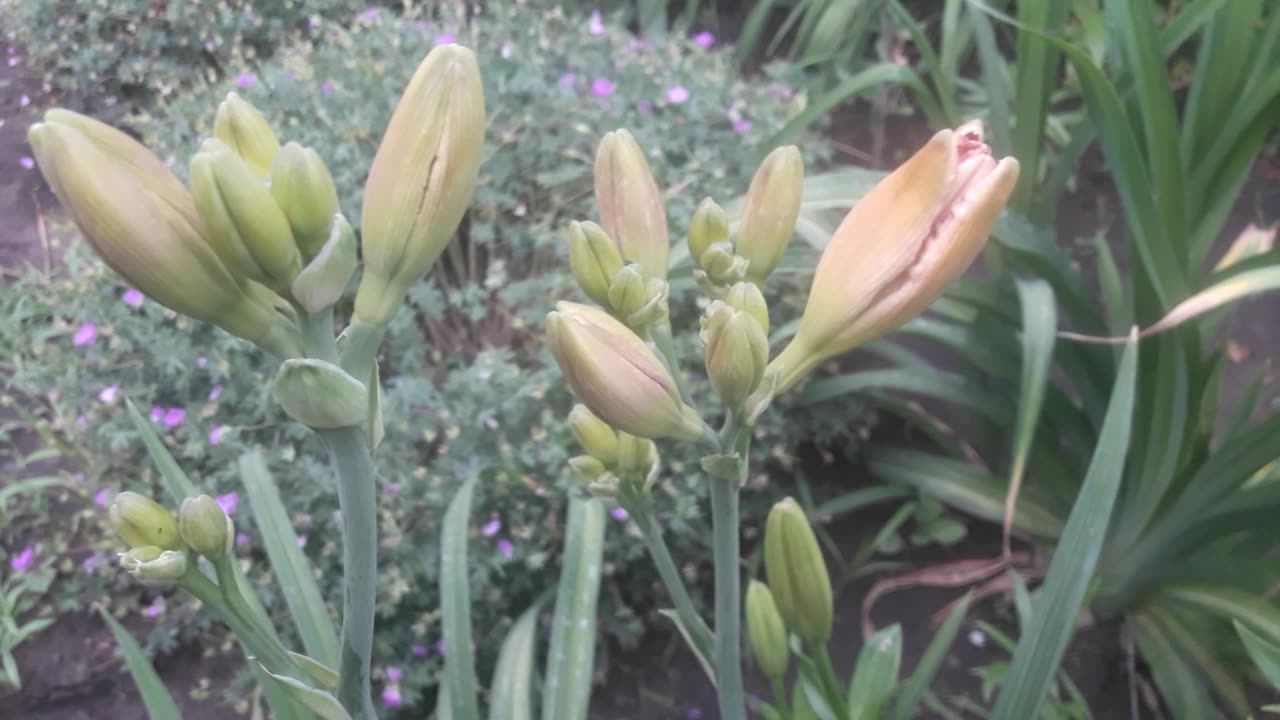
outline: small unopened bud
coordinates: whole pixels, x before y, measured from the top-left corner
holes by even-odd
[[[637,472],[643,475],[647,475],[649,471],[657,461],[658,457],[656,446],[652,440],[637,437],[621,432],[618,439],[618,472]]]
[[[568,464],[578,478],[585,486],[597,481],[608,470],[598,458],[588,455],[582,455],[570,458]]]
[[[149,498],[134,492],[122,492],[117,495],[113,503],[108,509],[109,519],[114,529],[122,540],[131,547],[154,546],[166,550],[180,550],[184,545],[178,530],[177,521],[173,513]]]
[[[699,265],[711,282],[717,285],[728,286],[743,280],[747,273],[748,262],[745,258],[735,254],[733,246],[726,242],[712,244],[704,253],[699,260]]]
[[[745,622],[749,641],[757,663],[766,676],[773,678],[781,677],[786,671],[789,659],[789,649],[786,629],[777,608],[772,594],[768,586],[757,580],[752,580],[747,589],[745,601]]]
[[[737,310],[720,301],[714,301],[702,319],[701,335],[705,346],[705,360],[708,377],[717,394],[728,408],[738,409],[759,384],[768,361],[768,342],[757,320],[746,312]]]
[[[701,203],[691,219],[687,236],[687,244],[690,255],[696,265],[711,245],[727,241],[729,234],[728,218],[723,209],[710,198],[706,198]]]
[[[832,591],[827,569],[815,535],[801,507],[792,498],[786,498],[773,506],[766,521],[765,538],[765,567],[768,581],[778,612],[790,630],[806,640],[815,643],[825,643],[831,632],[833,617]]]
[[[625,261],[639,264],[647,276],[666,278],[669,247],[667,222],[660,192],[644,152],[631,134],[624,129],[606,133],[598,146],[594,168],[594,188],[602,225],[610,237],[615,240]]]
[[[187,560],[185,552],[164,549],[154,546],[140,546],[120,555],[120,566],[145,586],[160,588],[170,587],[177,583],[187,572]]]
[[[571,411],[568,419],[570,428],[579,444],[587,454],[599,460],[606,466],[613,466],[617,461],[617,450],[618,440],[617,433],[606,423],[589,410],[585,405],[577,404]]]
[[[334,216],[328,241],[295,278],[291,286],[292,295],[305,310],[314,313],[331,306],[337,302],[346,288],[357,266],[357,245],[353,229],[344,216],[340,214]]]
[[[748,282],[739,282],[731,286],[723,299],[726,305],[747,313],[757,321],[765,335],[767,336],[770,326],[767,303],[758,285]]]
[[[765,158],[753,178],[747,194],[735,246],[737,254],[748,259],[747,278],[759,284],[765,280],[777,265],[791,239],[799,212],[803,195],[804,169],[798,147],[784,146],[774,150]]]
[[[178,526],[181,537],[192,550],[214,561],[221,559],[231,551],[231,544],[235,534],[232,520],[212,497],[206,495],[183,499],[178,515]]]
[[[281,366],[273,384],[273,395],[291,418],[313,429],[327,429],[353,426],[363,423],[367,418],[369,396],[365,386],[338,366],[318,359],[293,358],[285,361]]]
[[[270,172],[276,154],[280,149],[279,141],[263,115],[253,106],[235,93],[229,93],[226,98],[218,107],[214,123],[214,136],[223,142],[245,161],[260,178],[266,177]]]
[[[304,258],[309,259],[315,256],[331,236],[330,228],[338,209],[337,191],[331,175],[318,153],[295,142],[288,142],[276,155],[271,168],[270,193],[287,219],[297,245]]]
[[[661,320],[667,316],[668,287],[665,280],[655,277],[645,277],[638,265],[633,263],[626,266],[616,274],[610,287],[607,307],[629,327],[638,330]]]
[[[579,286],[592,300],[601,305],[609,305],[609,289],[614,277],[622,269],[624,262],[614,242],[600,226],[591,222],[572,222],[568,231],[569,257],[572,275]]]

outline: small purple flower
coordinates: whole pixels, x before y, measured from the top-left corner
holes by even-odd
[[[402,695],[397,685],[389,685],[383,689],[381,698],[384,706],[390,708],[396,708],[401,706],[402,702]]]
[[[178,407],[174,407],[166,410],[163,415],[162,422],[167,428],[175,428],[179,426],[184,422],[186,413],[185,409]]]
[[[207,365],[207,358],[204,356],[197,356],[195,359],[195,363],[197,367],[201,368],[205,368]]]
[[[304,548],[307,546],[308,538],[306,535],[298,536],[297,542],[298,548]]]
[[[158,406],[152,406],[150,413],[150,418],[152,422],[159,422],[163,419],[165,412],[165,408]]]
[[[164,606],[162,597],[157,596],[150,605],[143,609],[143,615],[147,617],[156,617],[164,612]]]
[[[576,82],[576,76],[572,73],[565,72],[561,75],[558,82],[563,87],[567,87],[572,88]]]
[[[442,655],[445,653],[445,645],[443,636],[435,642],[435,647],[437,654]]]
[[[257,75],[252,72],[243,72],[238,74],[235,82],[238,87],[245,88],[252,86],[257,81]]]
[[[242,532],[238,532],[235,537],[235,542],[236,546],[241,547],[247,547],[250,542],[250,538],[247,533]]]
[[[383,489],[383,493],[388,496],[395,496],[399,494],[401,490],[401,485],[398,483],[387,483]]]
[[[12,570],[16,572],[21,572],[29,568],[32,564],[34,560],[34,546],[28,545],[20,552],[11,558],[10,565]]]
[[[118,386],[113,384],[102,389],[98,395],[98,399],[102,402],[108,404],[113,403],[116,398],[118,391]]]
[[[596,97],[606,97],[612,94],[615,89],[615,84],[607,78],[599,77],[592,81],[591,88],[591,93]]]
[[[75,419],[75,424],[82,427],[87,424],[87,417],[83,414],[78,414]]]
[[[693,36],[693,42],[699,47],[705,49],[709,48],[714,45],[716,39],[715,35],[708,31],[702,31]]]
[[[428,649],[425,645],[419,644],[413,644],[410,649],[412,654],[417,657],[425,657],[428,653]]]
[[[97,336],[97,327],[92,323],[85,323],[76,331],[73,337],[73,345],[78,347],[87,345],[93,343]]]
[[[31,100],[28,94],[23,94],[20,96],[19,103],[20,107],[25,107],[30,104]]]
[[[35,167],[35,163],[33,158],[25,155],[20,157],[18,161],[21,166],[25,169],[30,170]]]
[[[82,563],[82,571],[88,575],[92,575],[98,570],[102,563],[102,558],[99,554],[95,553],[85,558],[85,559]]]
[[[733,121],[732,126],[733,131],[742,134],[749,132],[753,126],[751,121],[746,119],[740,119]]]
[[[385,667],[385,675],[388,681],[395,683],[400,681],[403,676],[403,670],[398,666],[393,665]]]
[[[686,102],[690,97],[690,92],[682,85],[677,84],[669,88],[666,92],[666,97],[669,102],[677,104]]]
[[[134,288],[128,288],[121,294],[121,300],[127,305],[131,307],[139,307],[144,300],[144,296],[142,292]]]
[[[357,20],[370,21],[376,18],[378,14],[378,8],[371,6],[357,16]]]
[[[685,716],[690,720],[697,720],[703,717],[703,713],[701,709],[696,707],[691,707],[686,710]]]
[[[491,537],[499,532],[502,528],[502,524],[500,520],[496,518],[494,518],[483,526],[482,533],[486,537]]]
[[[220,384],[216,384],[211,387],[208,397],[208,401],[215,401],[219,398],[223,391],[223,386]]]
[[[610,512],[611,516],[618,521],[626,521],[629,517],[628,512],[620,506],[615,506]]]
[[[320,20],[317,16],[313,16],[308,19],[308,28],[315,28],[320,25]]]
[[[504,43],[500,50],[500,56],[504,59],[509,59],[513,56],[513,51],[509,43]]]
[[[498,550],[502,554],[504,558],[509,559],[514,555],[514,544],[509,538],[500,538],[497,543]]]
[[[598,36],[604,33],[605,29],[600,12],[598,10],[591,13],[588,25],[588,30],[591,35]]]
[[[94,504],[100,507],[106,507],[110,498],[110,493],[108,489],[104,488],[98,491],[94,496]]]
[[[104,101],[107,107],[114,107],[118,102],[118,97],[114,95],[108,95]]]
[[[235,491],[224,494],[215,496],[215,501],[227,516],[234,514],[238,506],[238,493]]]
[[[450,44],[455,42],[455,37],[452,33],[446,32],[435,36],[434,41],[434,45]]]
[[[227,429],[224,425],[214,425],[210,430],[208,434],[208,441],[211,445],[215,445],[219,443],[224,435]]]
[[[636,107],[639,113],[646,116],[652,112],[653,105],[648,99],[641,99],[637,101]]]
[[[331,94],[334,88],[334,87],[331,81],[325,80],[321,86],[322,94],[327,95]]]

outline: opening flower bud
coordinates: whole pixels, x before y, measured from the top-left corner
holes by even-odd
[[[588,409],[585,405],[577,404],[571,411],[568,418],[570,428],[578,442],[587,454],[597,459],[606,466],[616,465],[618,439],[617,434],[611,427]]]
[[[747,313],[757,321],[766,337],[770,327],[767,303],[758,285],[748,282],[739,282],[730,287],[723,300],[728,305],[733,308]]]
[[[624,261],[639,264],[647,276],[666,278],[669,247],[669,239],[666,216],[660,192],[644,152],[627,129],[620,129],[605,134],[598,147],[594,167],[594,185],[597,204],[604,230],[616,241]]]
[[[178,550],[183,548],[184,544],[178,530],[177,522],[173,513],[149,498],[134,492],[123,492],[118,494],[108,509],[108,515],[112,526],[122,540],[131,547],[153,546],[165,550]]]
[[[330,228],[338,211],[338,197],[333,179],[318,153],[295,142],[288,142],[276,155],[271,168],[270,193],[287,219],[297,245],[304,258],[309,259],[317,255],[331,236]]]
[[[214,123],[214,136],[231,148],[260,178],[265,178],[270,172],[275,156],[280,149],[279,141],[263,115],[255,107],[233,92],[228,94],[217,110]]]
[[[723,209],[710,198],[706,198],[701,203],[691,219],[687,236],[687,245],[691,258],[697,263],[710,246],[716,243],[727,242],[729,234],[729,228],[727,216]]]
[[[338,214],[333,217],[329,239],[297,276],[291,286],[291,294],[306,311],[314,313],[332,306],[342,296],[357,266],[357,245],[353,229],[344,216]]]
[[[957,129],[938,132],[922,149],[874,187],[850,210],[824,251],[815,272],[807,303],[794,339],[769,367],[779,375],[778,392],[790,387],[820,362],[895,329],[927,308],[953,279],[963,273],[982,249],[1018,178],[1018,163],[1012,157],[996,161],[982,138],[981,123],[971,122]]]
[[[765,533],[765,566],[768,583],[778,612],[790,630],[806,640],[815,643],[825,643],[830,634],[833,620],[832,590],[827,569],[817,540],[801,507],[791,498],[786,498],[773,506],[767,518]]]
[[[612,280],[623,266],[623,260],[614,242],[600,226],[591,222],[572,222],[568,230],[569,258],[572,275],[580,288],[593,300],[601,305],[609,305],[608,293]]]
[[[187,568],[187,560],[185,552],[164,549],[154,546],[140,546],[120,555],[120,566],[142,584],[149,587],[163,588],[172,586],[185,575]]]
[[[206,494],[195,498],[187,498],[183,500],[178,515],[178,526],[181,537],[192,550],[212,560],[219,560],[231,551],[231,544],[235,534],[233,522],[213,498]]]
[[[437,45],[417,68],[395,109],[369,171],[363,198],[362,225],[364,272],[356,300],[355,317],[378,327],[386,324],[401,305],[407,288],[430,269],[457,229],[470,202],[480,165],[485,121],[483,88],[476,59],[471,51],[455,44]]]
[[[580,401],[616,430],[645,438],[672,437],[695,439],[703,435],[703,424],[694,411],[682,402],[674,380],[663,363],[649,346],[622,323],[595,307],[561,301],[545,320],[548,344],[569,384]]]
[[[803,162],[799,150],[794,146],[784,146],[774,150],[765,158],[755,174],[748,190],[735,246],[736,253],[748,260],[746,277],[756,283],[762,283],[777,265],[791,239],[802,201],[804,176]]]
[[[748,312],[737,310],[722,301],[714,301],[702,318],[701,336],[705,345],[705,361],[708,377],[717,394],[728,408],[739,409],[747,398],[759,385],[768,361],[768,342],[759,324]]]
[[[782,619],[778,612],[773,596],[768,586],[757,580],[752,580],[749,584],[745,599],[745,623],[753,654],[761,670],[770,678],[780,678],[786,671],[789,659],[789,651],[787,633]]]
[[[726,241],[711,245],[699,259],[699,266],[705,273],[708,279],[714,284],[722,286],[728,286],[743,280],[748,268],[748,261],[744,258],[735,254],[732,245]]]
[[[329,429],[359,425],[367,419],[369,397],[365,386],[338,366],[318,359],[294,358],[285,361],[276,376],[272,394],[291,418],[313,429]]]

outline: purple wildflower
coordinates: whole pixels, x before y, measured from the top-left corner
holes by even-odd
[[[500,538],[497,543],[498,549],[505,559],[510,559],[514,553],[514,544],[509,538]]]
[[[150,413],[150,418],[152,422],[160,422],[164,416],[165,410],[163,407],[157,406],[152,406]]]
[[[420,657],[425,657],[428,653],[428,649],[425,645],[419,644],[412,644],[410,650],[413,656]]]
[[[250,538],[247,533],[240,532],[235,535],[235,542],[236,546],[241,547],[247,547],[250,542]]]
[[[34,560],[34,546],[28,545],[20,552],[11,558],[10,565],[12,570],[16,572],[20,572],[25,570],[31,566]]]
[[[108,404],[113,403],[116,398],[118,391],[118,386],[113,384],[102,389],[98,395],[98,399],[102,402]]]
[[[395,683],[401,680],[403,676],[403,670],[398,666],[393,665],[385,667],[385,675],[388,681]]]
[[[401,485],[398,483],[388,483],[384,485],[383,492],[385,495],[392,496],[398,495],[401,490]]]
[[[378,8],[371,6],[362,12],[357,16],[357,20],[370,21],[376,18],[378,14]]]
[[[690,97],[690,92],[682,85],[677,84],[667,89],[666,96],[668,101],[672,103],[678,104],[686,102]]]
[[[238,87],[245,88],[252,86],[256,82],[257,78],[256,73],[250,72],[243,72],[238,74],[235,82]]]
[[[195,363],[197,367],[202,368],[206,367],[207,363],[207,358],[204,356],[197,356],[195,359]]]
[[[653,105],[648,99],[641,99],[637,101],[637,111],[643,115],[649,115],[652,111]]]
[[[35,163],[32,157],[23,155],[19,159],[19,164],[25,169],[30,170],[35,167]]]
[[[82,563],[82,571],[86,574],[91,575],[95,573],[102,563],[102,558],[100,554],[95,553],[85,558],[85,559]]]
[[[94,496],[95,505],[102,507],[106,507],[110,498],[110,493],[108,489],[104,488],[98,491]]]
[[[693,36],[693,42],[699,47],[705,49],[709,48],[715,43],[716,39],[715,35],[708,31],[702,31]]]
[[[325,80],[321,86],[322,94],[327,95],[332,93],[334,87],[331,81]]]
[[[576,76],[572,73],[565,72],[561,75],[558,82],[563,87],[567,87],[572,88],[576,82]]]
[[[164,612],[164,608],[163,597],[157,596],[150,605],[147,606],[143,611],[144,616],[149,617],[156,617]]]
[[[21,94],[19,101],[19,107],[25,107],[30,104],[31,100],[28,94]]]
[[[389,685],[382,690],[382,702],[385,707],[396,708],[402,704],[402,695],[397,685]]]
[[[434,44],[437,45],[450,44],[455,42],[455,37],[452,33],[446,32],[435,36],[434,40]]]
[[[588,30],[591,35],[598,36],[605,32],[605,27],[600,13],[598,10],[591,13],[588,25]]]
[[[142,292],[134,288],[128,288],[121,294],[121,300],[127,305],[131,307],[139,307],[144,300],[144,296]]]
[[[221,395],[224,387],[220,384],[216,384],[211,387],[208,397],[208,401],[216,401]]]
[[[502,528],[502,524],[500,520],[496,518],[494,518],[483,526],[482,533],[486,537],[491,537],[499,532]]]
[[[185,408],[177,407],[173,407],[166,410],[162,419],[162,423],[168,428],[175,428],[179,426],[184,422],[186,414]]]
[[[753,126],[751,121],[746,119],[737,119],[732,124],[733,131],[742,134],[750,131]]]
[[[500,50],[500,56],[504,59],[509,59],[513,56],[513,51],[509,43],[504,43]]]
[[[629,516],[628,512],[620,506],[615,506],[610,512],[611,516],[618,521],[626,521]]]
[[[92,323],[84,323],[75,333],[73,337],[73,345],[78,347],[87,345],[93,343],[97,336],[97,327]]]
[[[234,514],[238,506],[238,493],[235,491],[224,494],[215,496],[215,501],[227,516]]]
[[[208,434],[208,441],[211,445],[215,445],[219,443],[228,428],[222,425],[214,425],[210,430]]]
[[[596,97],[606,97],[612,94],[615,89],[615,84],[607,78],[599,77],[594,79],[591,85],[591,93]]]
[[[298,536],[297,542],[298,548],[305,548],[309,539],[306,535]]]

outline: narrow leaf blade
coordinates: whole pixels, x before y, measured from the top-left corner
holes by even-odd
[[[459,489],[450,503],[443,522],[441,552],[440,590],[445,657],[445,683],[451,717],[461,720],[479,720],[472,640],[468,565],[467,558],[467,538],[471,504],[475,482],[473,478],[467,480]]]
[[[95,607],[114,635],[121,653],[137,687],[151,720],[181,720],[181,712],[162,681],[130,633],[100,604]]]
[[[596,613],[605,530],[605,512],[600,500],[572,498],[569,505],[560,581],[558,589],[543,691],[542,720],[585,720],[590,693],[595,643]]]

